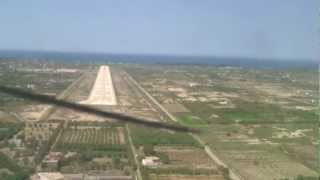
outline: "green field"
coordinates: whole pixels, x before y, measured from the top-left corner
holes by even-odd
[[[249,171],[254,174],[248,175],[248,179],[255,179],[259,173],[262,179],[268,179],[268,177],[289,177],[293,179],[297,177],[298,170],[301,175],[314,175],[317,170],[317,152],[315,144],[319,117],[318,105],[319,73],[316,69],[305,70],[299,69],[265,69],[240,67],[191,66],[175,65],[167,66],[163,65],[151,66],[127,67],[128,71],[149,92],[163,104],[171,104],[171,99],[181,104],[191,112],[184,113],[174,113],[180,124],[187,126],[201,129],[200,138],[213,149],[222,160],[241,173],[245,174]],[[140,144],[158,144],[160,140],[148,138],[140,137],[135,140]],[[171,92],[168,87],[177,89]],[[265,170],[273,173],[263,174]],[[153,138],[153,133],[148,134]],[[252,163],[256,165],[251,167]]]
[[[12,160],[8,157],[2,153],[0,153],[0,179],[3,180],[25,180],[29,179],[29,176],[30,172],[22,167],[18,165]]]
[[[24,125],[22,124],[24,123],[20,123],[16,122],[18,123],[8,122],[0,122],[0,141],[11,138],[13,136],[22,129]]]
[[[229,121],[233,122],[236,120],[240,121],[243,123],[274,123],[278,122],[279,123],[284,122],[282,123],[290,122],[303,123],[307,122],[314,123],[317,121],[318,115],[313,111],[306,111],[291,109],[286,109],[280,106],[275,104],[271,104],[240,101],[236,103],[237,107],[234,109],[222,109],[218,112],[228,124]]]
[[[208,123],[202,119],[194,116],[188,115],[184,115],[186,116],[183,116],[179,118],[178,117],[179,123],[181,123],[183,125],[192,127],[196,128],[207,127]]]
[[[137,146],[142,145],[184,145],[199,146],[199,145],[189,134],[185,133],[181,133],[164,130],[145,128],[146,127],[135,126],[131,125],[133,126],[130,126],[131,131],[131,135],[133,139],[133,143]]]

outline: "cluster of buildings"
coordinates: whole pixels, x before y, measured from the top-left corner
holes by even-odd
[[[42,167],[46,169],[47,170],[52,171],[56,171],[58,168],[59,161],[62,159],[63,155],[61,152],[49,152],[42,161]]]

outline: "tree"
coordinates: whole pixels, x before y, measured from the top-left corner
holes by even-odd
[[[143,148],[145,156],[146,155],[155,155],[156,153],[154,150],[154,149],[153,145],[146,144],[145,146],[144,144],[144,148]]]
[[[95,156],[93,152],[89,150],[88,150],[86,151],[85,151],[81,157],[81,160],[86,161],[91,161]]]

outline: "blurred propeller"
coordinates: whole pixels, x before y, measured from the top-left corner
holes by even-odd
[[[31,92],[26,91],[16,88],[8,87],[4,86],[0,86],[0,92],[2,92],[17,97],[23,98],[42,103],[49,104],[65,108],[71,109],[77,111],[95,115],[106,118],[110,118],[125,122],[143,125],[149,127],[157,128],[161,128],[174,131],[183,132],[187,132],[198,133],[198,130],[183,126],[158,122],[136,117],[131,116],[114,112],[107,111],[103,111],[93,107],[72,102],[62,100],[46,95],[38,94]]]

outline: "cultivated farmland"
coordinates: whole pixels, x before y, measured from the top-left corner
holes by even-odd
[[[239,67],[188,66],[160,65],[156,66],[138,65],[136,66],[127,66],[126,70],[142,87],[174,116],[180,124],[191,127],[201,129],[200,139],[207,144],[216,156],[225,163],[231,170],[244,179],[294,179],[300,176],[306,176],[317,177],[318,166],[317,161],[317,131],[319,114],[318,107],[319,74],[317,70],[308,70],[304,71],[291,69],[255,69]],[[192,143],[182,143],[187,137],[179,138],[180,141],[170,141],[170,143],[160,143],[163,139],[151,138],[152,132],[149,137],[141,136],[142,132],[136,132],[137,136],[134,139],[134,143],[139,145],[150,144],[155,146],[191,144]],[[159,173],[149,172],[149,174],[163,175],[171,172]],[[171,177],[157,177],[152,179],[170,179]],[[161,153],[167,155],[170,161],[170,153]]]
[[[85,149],[89,149],[97,151],[114,150],[119,150],[124,149],[125,139],[124,131],[122,127],[110,128],[112,127],[89,127],[81,126],[79,127],[74,127],[64,130],[58,140],[56,145],[56,149],[61,150],[76,150],[74,151]]]
[[[165,154],[169,159],[169,164],[165,166],[174,167],[199,168],[212,169],[216,169],[217,167],[203,150],[203,149],[199,148],[184,146],[156,146],[154,151]]]

